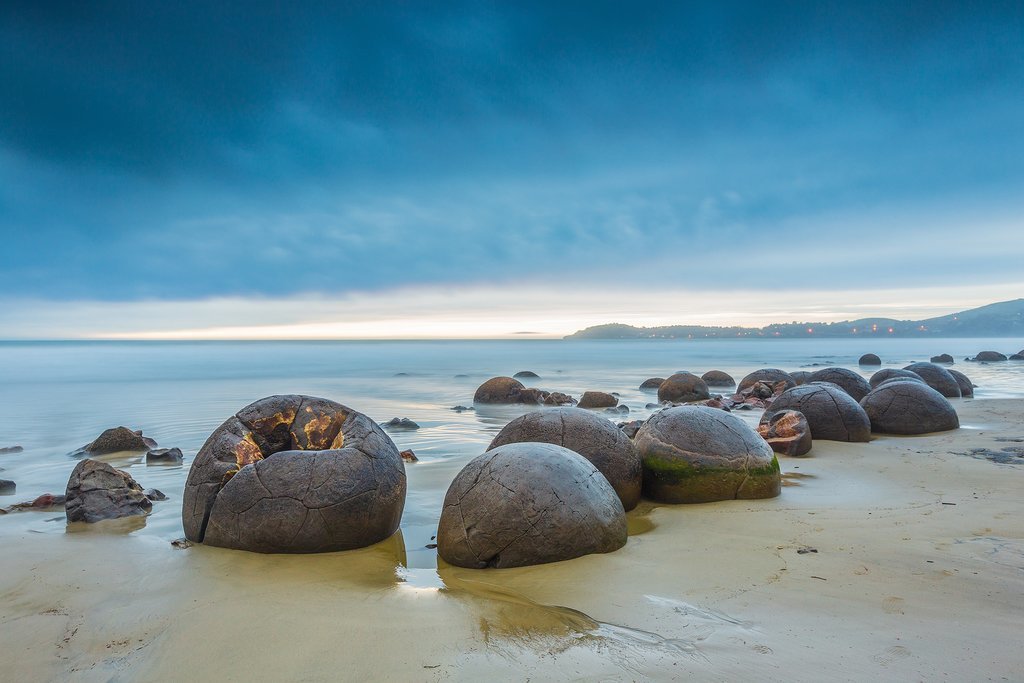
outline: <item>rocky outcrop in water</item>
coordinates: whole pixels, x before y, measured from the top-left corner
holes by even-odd
[[[1008,360],[1007,356],[999,352],[993,351],[981,351],[974,358],[969,360],[980,362],[1000,362]]]
[[[141,486],[125,471],[116,469],[106,463],[90,459],[85,459],[78,463],[72,472],[67,485],[65,510],[67,522],[85,522],[92,523],[104,520],[148,514],[152,508],[152,503],[146,496]]]
[[[950,364],[954,364],[954,358],[949,354],[939,354],[941,355],[934,356],[930,358],[930,362],[935,363]]]
[[[156,441],[148,437],[144,437],[141,430],[134,431],[124,426],[106,429],[92,442],[83,447],[76,454],[102,455],[117,452],[147,451],[157,446]]]
[[[880,357],[872,353],[862,355],[859,359],[858,364],[862,366],[880,366],[882,363]]]
[[[183,455],[181,450],[176,447],[171,448],[155,449],[147,452],[146,459],[147,464],[181,464],[183,461]]]
[[[796,382],[790,374],[780,369],[768,368],[757,370],[745,376],[740,382],[737,388],[737,393],[741,393],[755,384],[761,382],[773,385],[780,381],[786,382],[787,387],[796,386]]]
[[[661,383],[665,381],[665,378],[657,377],[653,377],[647,379],[640,384],[639,389],[642,390],[657,390]]]

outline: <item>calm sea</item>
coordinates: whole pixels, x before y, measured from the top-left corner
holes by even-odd
[[[19,444],[25,452],[0,456],[0,477],[17,482],[17,495],[0,498],[2,506],[47,492],[62,493],[76,460],[68,455],[109,427],[123,425],[142,430],[165,447],[179,446],[187,456],[183,467],[147,466],[144,457],[110,457],[112,465],[126,469],[145,487],[161,488],[171,499],[157,504],[143,527],[133,533],[170,540],[181,536],[180,497],[192,458],[213,429],[242,406],[274,393],[301,393],[331,398],[383,422],[393,417],[409,417],[422,427],[417,431],[390,434],[400,449],[412,448],[421,461],[408,465],[409,495],[402,527],[411,566],[433,566],[433,552],[422,550],[433,534],[447,486],[464,463],[481,453],[499,429],[521,411],[511,408],[493,408],[459,413],[450,409],[458,404],[470,406],[475,388],[488,377],[532,369],[542,377],[526,384],[577,395],[588,389],[618,392],[634,418],[645,418],[654,396],[636,389],[644,379],[685,369],[700,374],[713,368],[727,371],[737,379],[760,366],[795,370],[836,364],[854,369],[861,353],[872,352],[882,357],[885,367],[897,367],[941,353],[952,353],[959,369],[973,378],[977,399],[1024,396],[1024,362],[977,364],[961,360],[982,350],[998,350],[1008,355],[1024,348],[1024,339],[884,339],[880,340],[546,341],[324,342],[0,342],[0,447]],[[0,528],[64,534],[63,516],[26,513],[0,517]]]

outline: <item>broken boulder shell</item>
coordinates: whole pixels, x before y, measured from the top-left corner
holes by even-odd
[[[813,382],[786,390],[770,405],[773,411],[789,409],[802,413],[807,420],[813,440],[819,439],[852,442],[870,442],[871,424],[869,418],[860,404],[838,386],[827,382]]]
[[[789,456],[803,456],[812,449],[812,439],[810,429],[806,419],[800,411],[788,410],[773,411],[769,409],[762,417],[757,431],[762,436],[775,452]]]
[[[193,461],[183,496],[183,526],[188,540],[216,546],[267,553],[302,553],[336,551],[368,546],[391,536],[398,528],[405,502],[406,477],[402,458],[393,442],[370,417],[328,399],[297,395],[268,396],[244,408],[213,432]]]

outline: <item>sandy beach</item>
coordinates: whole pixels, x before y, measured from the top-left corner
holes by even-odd
[[[963,427],[954,432],[916,438],[876,437],[869,445],[817,441],[809,457],[781,459],[786,486],[778,499],[681,506],[642,505],[630,515],[631,537],[620,552],[536,567],[503,570],[409,569],[402,534],[365,550],[314,556],[269,556],[201,547],[180,550],[159,539],[128,535],[118,521],[64,534],[31,533],[31,512],[0,519],[0,649],[5,655],[0,680],[24,680],[527,680],[1021,680],[1024,659],[1018,640],[1024,623],[1024,468],[966,453],[1024,446],[1024,399],[955,401]]]

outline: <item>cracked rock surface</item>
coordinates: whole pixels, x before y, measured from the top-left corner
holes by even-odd
[[[866,442],[870,440],[871,426],[869,418],[862,407],[850,395],[834,384],[821,382],[814,382],[792,388],[787,390],[774,400],[771,406],[771,411],[794,410],[803,414],[807,421],[813,440],[819,439],[852,442]]]
[[[693,374],[684,372],[674,374],[665,380],[658,388],[658,401],[683,402],[698,401],[710,398],[709,389],[704,380]]]
[[[882,383],[888,380],[898,378],[906,378],[924,382],[923,378],[916,373],[909,370],[894,368],[885,368],[874,373],[869,380],[869,385],[872,389],[877,387]]]
[[[770,498],[779,495],[781,488],[779,464],[771,448],[761,436],[741,419],[725,411],[703,406],[682,406],[663,410],[649,418],[637,433],[634,443],[643,464],[643,492],[645,496],[659,502],[678,503],[698,503],[734,499]]]
[[[152,504],[143,491],[142,487],[125,471],[117,469],[106,463],[85,458],[77,464],[69,478],[66,490],[66,517],[68,522],[86,522],[91,523],[109,519],[148,514],[152,508]]]
[[[745,376],[741,381],[737,388],[737,393],[741,393],[759,382],[763,382],[772,385],[780,381],[785,381],[788,387],[796,386],[796,380],[788,373],[780,369],[768,368],[763,368],[755,371]]]
[[[870,419],[872,431],[880,433],[906,435],[913,435],[952,430],[959,428],[958,415],[950,402],[937,391],[923,383],[910,380],[892,380],[878,387],[862,400],[861,404]]]
[[[622,547],[627,541],[627,527],[624,509],[614,489],[595,466],[579,454],[557,445],[531,442],[505,444],[474,458],[456,477],[446,495],[437,533],[438,552],[445,561],[453,565],[472,568],[502,568],[532,565],[571,559],[588,554],[610,552]]]
[[[973,398],[974,394],[974,386],[972,381],[962,372],[948,368],[947,371],[957,382],[961,391],[961,396],[964,398]]]
[[[488,451],[510,443],[537,442],[559,445],[581,455],[593,464],[605,477],[615,490],[625,510],[632,510],[640,501],[642,473],[641,463],[631,440],[627,435],[608,420],[584,409],[571,407],[531,412],[512,420],[501,430],[488,447]]]
[[[947,369],[930,362],[918,362],[907,366],[903,369],[913,372],[922,378],[926,384],[934,389],[947,398],[960,398],[962,395],[957,381]]]
[[[223,547],[269,553],[297,553],[338,551],[367,546],[391,536],[399,526],[407,491],[404,464],[393,442],[370,417],[327,399],[297,395],[267,396],[241,410],[212,433],[193,461],[184,492],[182,518],[188,540]]]
[[[849,369],[838,367],[830,367],[813,372],[808,379],[809,382],[830,382],[838,386],[851,396],[855,401],[859,401],[871,391],[872,387],[861,375]]]
[[[769,409],[763,415],[757,430],[775,452],[789,456],[801,456],[807,454],[811,449],[813,444],[810,430],[806,419],[801,412],[790,410],[773,411]]]

